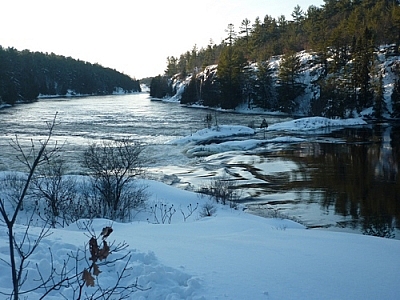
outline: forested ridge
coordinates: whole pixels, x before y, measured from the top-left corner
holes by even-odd
[[[399,101],[400,95],[399,81],[400,67],[398,60],[400,39],[400,0],[325,0],[321,7],[311,6],[305,10],[299,6],[294,7],[291,21],[282,16],[276,18],[266,15],[263,19],[257,18],[253,21],[244,18],[238,31],[232,24],[228,24],[226,39],[219,44],[210,43],[206,48],[197,49],[197,46],[178,57],[168,57],[165,74],[155,77],[151,85],[151,96],[159,97],[176,93],[174,82],[189,80],[181,97],[181,103],[201,103],[208,106],[218,106],[224,108],[234,108],[244,103],[270,110],[276,110],[293,113],[299,109],[299,98],[308,87],[299,79],[304,67],[299,53],[304,50],[313,55],[308,64],[318,67],[318,74],[312,83],[319,88],[315,90],[307,115],[345,116],[350,111],[373,107],[375,117],[382,117],[388,110],[384,103],[385,85],[392,89],[390,113],[392,117],[400,117]],[[390,58],[390,70],[394,75],[390,83],[386,73],[388,65],[382,60]],[[386,45],[383,51],[381,45]]]
[[[0,46],[0,104],[3,103],[14,105],[17,101],[31,101],[37,99],[39,95],[100,95],[110,94],[121,91],[128,92],[135,92],[140,91],[139,81],[132,78],[113,69],[106,68],[98,64],[94,64],[59,55],[37,52],[32,52],[27,50],[19,51],[14,48],[4,48]]]

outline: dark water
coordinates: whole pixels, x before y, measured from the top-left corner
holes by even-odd
[[[383,237],[400,238],[400,179],[399,175],[400,143],[400,124],[376,124],[358,128],[341,129],[330,134],[320,136],[314,141],[293,145],[289,148],[281,151],[264,153],[264,157],[275,158],[293,161],[298,165],[297,169],[289,174],[284,173],[279,176],[269,178],[269,183],[264,186],[266,194],[269,189],[295,192],[295,197],[287,200],[268,200],[261,204],[274,208],[299,220],[311,228],[328,228],[338,230],[343,229]],[[344,141],[333,143],[331,138]],[[323,141],[324,136],[330,140]],[[258,213],[263,213],[261,208]]]
[[[234,174],[245,201],[256,214],[286,216],[296,219],[310,228],[323,228],[329,230],[341,230],[400,239],[400,187],[398,169],[400,157],[400,126],[396,124],[375,124],[353,128],[321,131],[310,133],[265,132],[265,139],[288,135],[305,138],[307,142],[297,143],[271,143],[253,150],[228,152],[206,157],[186,157],[184,146],[165,144],[171,140],[188,135],[206,126],[204,120],[207,110],[183,107],[178,104],[150,101],[147,94],[122,96],[90,97],[75,99],[49,99],[0,110],[0,171],[21,170],[15,158],[15,152],[9,145],[10,139],[17,134],[22,144],[29,146],[31,138],[39,139],[46,134],[46,123],[58,112],[56,128],[54,138],[64,143],[64,155],[70,166],[69,173],[80,173],[80,155],[88,144],[101,139],[116,139],[123,136],[135,137],[146,145],[145,153],[148,163],[149,176],[183,188],[196,189],[204,183],[204,178],[211,178],[225,173]],[[253,123],[257,126],[265,117],[269,124],[285,121],[291,118],[277,116],[247,115],[234,113],[212,112],[214,120],[221,124],[248,125]],[[264,132],[260,132],[252,138],[264,139]]]

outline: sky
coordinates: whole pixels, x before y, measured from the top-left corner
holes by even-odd
[[[52,53],[103,65],[139,79],[165,73],[168,55],[178,57],[183,53],[192,49],[195,45],[199,48],[207,46],[211,40],[218,45],[226,35],[227,24],[233,23],[237,31],[241,22],[246,18],[253,23],[257,16],[263,19],[266,14],[276,18],[284,14],[288,20],[294,8],[298,4],[305,12],[310,5],[320,7],[324,0],[205,0],[199,1],[177,0],[143,0],[139,2],[129,0],[97,1],[89,0],[34,0],[4,0],[0,6],[0,46],[5,47],[13,47],[17,49]]]

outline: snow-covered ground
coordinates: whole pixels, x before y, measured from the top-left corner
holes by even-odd
[[[168,224],[154,224],[156,215],[149,210],[139,212],[131,223],[119,223],[102,219],[94,220],[91,226],[97,234],[108,225],[114,229],[108,241],[125,242],[130,245],[122,254],[130,251],[129,276],[123,280],[127,284],[136,282],[146,290],[137,290],[130,299],[364,299],[398,299],[400,292],[400,241],[356,234],[332,232],[321,230],[309,230],[290,220],[261,218],[245,212],[242,207],[235,209],[214,203],[216,211],[211,217],[201,217],[200,213],[209,199],[199,196],[195,193],[175,188],[156,181],[145,180],[150,194],[149,205],[163,204],[176,210]],[[70,253],[84,246],[88,240],[87,231],[82,229],[83,220],[64,228],[52,229],[53,234],[45,238],[30,258],[30,264],[26,269],[29,273],[24,288],[29,289],[37,283],[36,265],[44,275],[51,269],[50,248],[53,255],[53,267],[60,268]],[[0,221],[0,292],[6,293],[11,291],[11,282],[8,261],[8,239],[6,226]],[[111,284],[123,267],[124,262],[119,262],[110,268],[103,268],[98,276],[101,285]],[[226,136],[244,132],[245,128],[233,127],[217,130],[210,130],[197,135],[208,139],[224,131]],[[309,130],[312,124],[318,129],[321,123],[333,126],[328,120],[303,119],[303,129]],[[64,288],[52,294],[51,299],[62,299],[61,294],[71,300],[71,289]],[[30,292],[27,299],[39,299],[42,291]],[[27,227],[20,223],[15,229],[16,235],[21,235]],[[33,241],[40,228],[30,227]],[[185,220],[190,210],[189,206],[196,207],[198,202],[198,208]],[[334,121],[335,126],[349,126],[346,122]],[[97,287],[85,287],[85,292],[89,294]],[[288,130],[288,123],[274,128]],[[242,148],[246,149],[253,141],[243,142]],[[298,122],[291,124],[299,131],[302,127]],[[118,257],[119,253],[111,253],[107,259]],[[185,141],[190,142],[196,134],[194,134]],[[7,299],[4,295],[0,294],[0,299]]]
[[[288,220],[263,218],[251,215],[239,209],[234,211],[227,206],[218,206],[214,216],[203,218],[198,216],[205,199],[200,198],[194,193],[181,190],[153,181],[147,181],[148,187],[152,194],[150,201],[173,204],[177,211],[173,216],[171,224],[153,224],[152,215],[142,213],[134,222],[122,224],[105,220],[94,220],[92,226],[98,234],[106,226],[111,226],[114,230],[109,239],[118,242],[124,241],[130,245],[125,251],[132,254],[128,282],[132,283],[136,281],[147,290],[134,292],[132,299],[362,299],[397,299],[400,292],[400,255],[400,241],[353,234],[314,230],[307,230],[300,225]],[[24,288],[34,287],[35,263],[46,274],[50,265],[49,248],[53,251],[54,267],[60,267],[71,251],[81,248],[88,239],[86,231],[73,224],[65,228],[52,230],[53,234],[43,240],[31,259],[28,279]],[[9,269],[5,261],[0,261],[0,291],[9,293],[11,284]],[[113,282],[122,263],[110,269],[103,269],[98,278],[102,284]],[[0,239],[0,258],[7,261],[7,236],[5,227],[1,224]],[[199,202],[199,209],[185,222],[180,210],[187,214],[189,203],[194,207]],[[56,295],[63,294],[69,299],[70,290],[63,289],[55,293],[53,299],[61,299]],[[39,299],[40,293],[32,292],[27,299]],[[16,233],[21,234],[25,226],[17,226]],[[88,293],[96,288],[88,287],[84,291]],[[33,228],[33,239],[37,229]],[[0,299],[7,298],[0,294]]]

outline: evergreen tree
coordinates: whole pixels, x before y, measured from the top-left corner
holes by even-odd
[[[392,117],[395,118],[400,118],[400,80],[398,77],[395,82],[395,83],[391,97],[392,105]]]
[[[195,70],[196,73],[197,71],[201,65],[198,61],[198,52],[197,45],[194,45],[191,51],[188,55],[188,62],[187,66],[188,70]]]
[[[299,5],[296,5],[291,15],[295,23],[301,23],[304,19],[305,17],[304,12]]]
[[[367,28],[365,28],[363,36],[358,39],[355,48],[353,63],[353,82],[356,89],[359,88],[359,92],[357,94],[357,104],[359,108],[367,107],[367,106],[372,104],[373,96],[371,89],[370,74],[373,62],[373,52],[372,35],[371,31]]]
[[[199,96],[197,87],[198,83],[197,81],[196,74],[193,74],[191,77],[189,84],[186,86],[184,92],[182,93],[180,103],[183,104],[191,104],[195,103],[199,100]]]
[[[302,40],[306,37],[303,34],[303,27],[305,16],[303,11],[299,5],[297,5],[291,15],[293,19],[293,23],[289,24],[291,25],[287,27],[285,43],[285,49],[292,51],[298,51],[302,50],[304,46],[304,41]]]
[[[173,56],[168,56],[167,59],[167,67],[165,71],[165,75],[169,77],[171,77],[178,73],[179,73],[177,61],[177,60],[178,59]]]
[[[256,95],[254,100],[254,104],[259,107],[266,109],[275,109],[276,102],[276,98],[272,76],[272,71],[267,63],[258,63],[257,81],[255,85],[256,89]]]
[[[243,68],[245,64],[245,59],[242,53],[236,50],[231,46],[227,46],[223,50],[219,59],[218,70],[217,74],[221,89],[221,107],[227,109],[233,109],[240,103],[242,99],[241,82],[241,75]]]
[[[215,52],[213,49],[213,43],[212,39],[211,39],[209,44],[204,52],[204,59],[202,65],[203,69],[204,68],[215,63]]]
[[[376,89],[374,96],[374,117],[378,119],[382,119],[383,115],[387,110],[385,101],[384,96],[384,90],[382,74],[380,74]]]
[[[156,98],[164,98],[164,97],[172,95],[172,89],[167,78],[163,76],[159,75],[152,79],[150,86],[150,96]]]
[[[280,109],[285,112],[289,113],[293,111],[296,107],[295,98],[301,95],[304,90],[304,88],[301,84],[296,81],[300,73],[301,63],[299,57],[297,57],[296,53],[286,53],[282,58],[281,63],[279,67],[279,74],[278,76],[280,81],[278,89],[279,99],[279,103]]]
[[[237,35],[234,29],[234,25],[230,23],[229,25],[228,23],[228,27],[225,31],[228,33],[228,37],[224,40],[228,42],[228,46],[232,47]]]
[[[201,90],[201,99],[203,104],[207,106],[214,107],[216,107],[220,105],[221,92],[220,84],[217,78],[216,73],[217,73],[215,69],[211,70],[212,69],[208,69],[202,74],[200,90]]]
[[[284,55],[283,55],[280,66],[279,67],[279,78],[282,82],[291,86],[293,86],[296,84],[300,69],[301,65],[300,59],[299,58],[296,53],[292,52]]]
[[[239,33],[243,35],[245,40],[245,56],[248,57],[249,49],[249,38],[251,30],[251,25],[250,27],[251,22],[250,20],[246,18],[241,22],[240,31]]]

